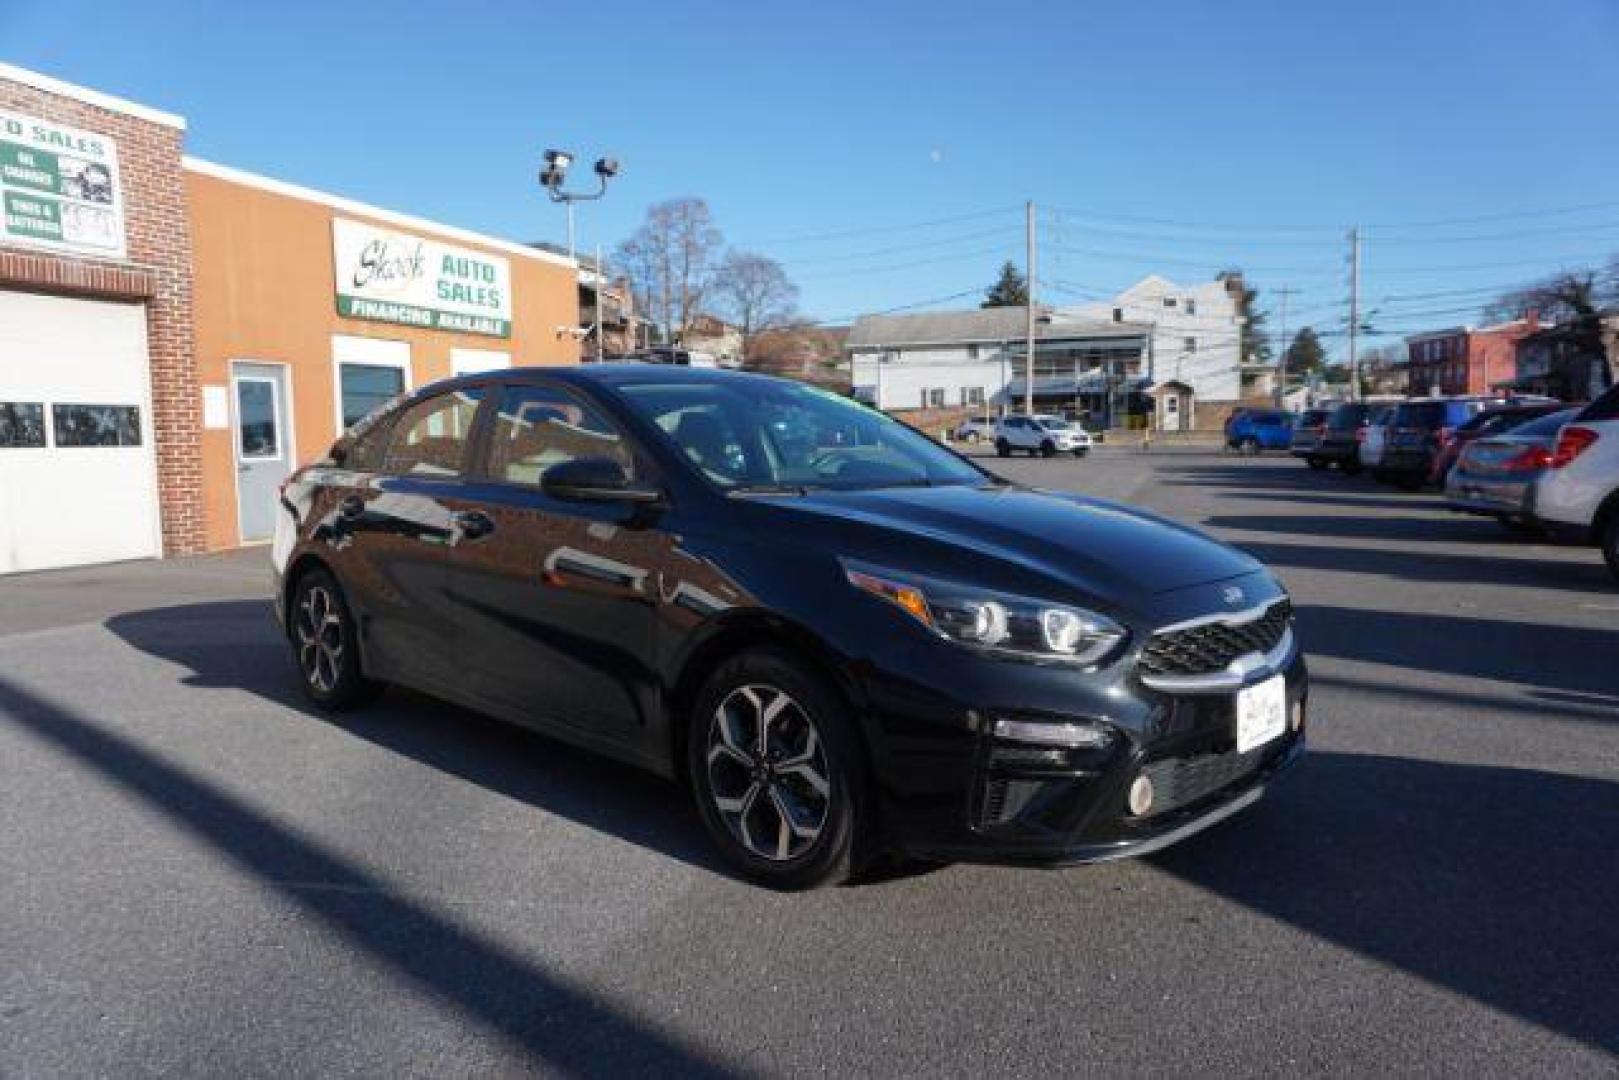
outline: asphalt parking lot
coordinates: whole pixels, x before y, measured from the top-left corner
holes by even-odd
[[[1007,476],[1136,502],[1210,530],[1265,559],[1292,589],[1314,677],[1312,755],[1265,802],[1187,843],[1143,860],[1053,872],[965,866],[891,872],[858,886],[796,896],[760,891],[722,872],[679,793],[662,782],[415,695],[398,693],[341,720],[304,709],[267,611],[264,552],[0,579],[0,1072],[16,1076],[613,1073],[1049,1074],[1053,1073],[1619,1074],[1619,593],[1595,550],[1530,543],[1418,497],[1278,459],[1102,450],[1085,461],[990,461]]]

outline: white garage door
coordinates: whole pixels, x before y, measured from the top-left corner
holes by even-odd
[[[0,291],[0,573],[157,556],[162,552],[151,416],[145,310],[141,305],[82,300]]]

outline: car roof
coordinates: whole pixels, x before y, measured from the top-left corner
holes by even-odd
[[[606,362],[575,365],[542,366],[527,365],[451,377],[425,384],[411,394],[414,398],[428,391],[441,392],[463,386],[495,380],[518,381],[541,378],[571,385],[619,387],[647,383],[706,385],[746,383],[780,383],[793,381],[768,375],[723,369],[690,367],[682,365],[630,362]]]

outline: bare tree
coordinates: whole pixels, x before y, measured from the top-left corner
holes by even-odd
[[[771,258],[754,253],[731,250],[719,268],[714,287],[715,295],[724,312],[734,320],[741,332],[745,356],[748,344],[758,332],[787,325],[793,319],[799,290],[789,279],[780,264]]]
[[[664,327],[684,336],[702,310],[713,286],[723,240],[704,199],[687,197],[657,203],[650,207],[640,228],[616,250],[616,262],[629,276],[638,306],[647,311],[660,313]]]

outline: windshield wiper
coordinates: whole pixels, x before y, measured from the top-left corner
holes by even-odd
[[[740,494],[749,495],[753,494],[770,495],[806,495],[809,489],[802,485],[774,483],[752,483],[739,485],[730,489],[730,494]]]

